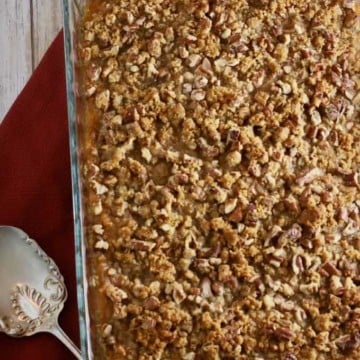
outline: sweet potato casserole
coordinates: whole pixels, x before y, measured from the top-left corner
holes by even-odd
[[[89,263],[90,303],[95,359],[134,360],[242,360],[280,359],[285,360],[360,359],[360,122],[360,70],[359,0],[92,0],[86,10],[80,29],[79,51],[83,81],[80,89],[85,99],[82,146],[82,168]]]

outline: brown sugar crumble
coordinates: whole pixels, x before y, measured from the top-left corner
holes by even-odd
[[[353,0],[92,0],[86,10],[80,33],[79,51],[83,81],[80,90],[86,99],[82,141],[86,234],[89,258],[90,313],[93,329],[94,352],[98,359],[133,360],[259,360],[263,359],[300,360],[360,359],[360,122],[360,40],[359,31],[360,1]]]

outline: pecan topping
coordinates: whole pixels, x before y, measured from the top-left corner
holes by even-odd
[[[247,0],[136,0],[90,0],[79,24],[78,44],[79,93],[84,104],[78,108],[81,133],[80,168],[82,177],[85,229],[91,290],[90,317],[96,331],[94,349],[101,349],[104,358],[124,360],[170,359],[174,360],[217,359],[357,359],[359,351],[359,295],[360,223],[359,177],[360,91],[358,56],[360,4],[358,0]]]

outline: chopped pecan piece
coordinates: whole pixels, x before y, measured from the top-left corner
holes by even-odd
[[[285,340],[288,341],[292,339],[294,335],[293,331],[290,329],[285,327],[281,327],[275,330],[274,331],[274,335],[281,340]]]
[[[322,268],[328,275],[337,275],[337,276],[341,275],[341,273],[336,267],[333,263],[329,262],[328,262],[324,264]]]
[[[304,174],[302,176],[298,177],[296,181],[298,185],[303,186],[306,184],[313,182],[315,179],[323,175],[324,174],[322,169],[318,168],[314,168]]]
[[[130,249],[141,251],[146,251],[150,252],[151,251],[155,248],[156,244],[156,243],[148,241],[138,240],[133,239],[128,243],[122,245]]]
[[[206,298],[214,296],[213,295],[211,287],[211,282],[209,278],[208,277],[204,277],[201,282],[201,292],[202,296]]]

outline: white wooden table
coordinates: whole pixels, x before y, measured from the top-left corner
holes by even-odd
[[[14,100],[21,90],[38,64],[46,50],[62,26],[62,9],[61,0],[0,0],[0,112],[0,123],[6,114]]]

